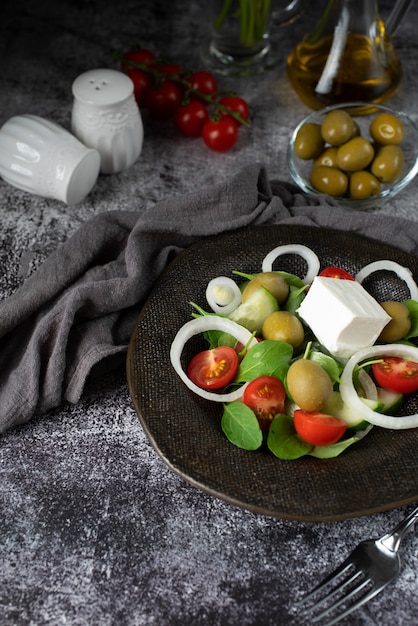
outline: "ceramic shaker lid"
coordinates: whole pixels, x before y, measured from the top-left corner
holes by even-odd
[[[131,96],[133,92],[133,82],[127,75],[119,71],[111,69],[92,69],[78,76],[73,83],[72,88],[74,97],[87,104],[92,104],[104,106],[116,104],[125,100]]]

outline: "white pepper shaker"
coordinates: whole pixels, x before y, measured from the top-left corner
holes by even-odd
[[[72,90],[74,98],[72,112],[72,132],[83,144],[98,151],[101,158],[101,173],[108,174],[120,172],[131,166],[137,159],[141,153],[144,134],[142,120],[133,92],[133,82],[127,75],[116,70],[108,69],[93,69],[78,76],[73,83]]]

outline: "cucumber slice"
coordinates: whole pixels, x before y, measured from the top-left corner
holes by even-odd
[[[347,424],[347,427],[354,430],[362,430],[368,427],[369,423],[362,418],[354,411],[343,402],[341,395],[339,391],[333,391],[331,396],[321,411],[321,412],[329,414],[344,420]],[[380,402],[376,401],[366,400],[364,400],[372,410],[379,411]]]
[[[261,285],[245,302],[240,304],[228,317],[235,322],[246,328],[251,332],[254,332],[260,335],[264,321],[270,314],[278,310],[279,308],[276,298],[266,289]]]
[[[383,413],[390,413],[395,411],[400,408],[403,399],[403,395],[392,391],[377,387],[377,393],[378,399],[382,406],[381,411]]]

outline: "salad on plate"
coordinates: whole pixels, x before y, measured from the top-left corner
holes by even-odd
[[[354,276],[341,267],[320,268],[320,261],[312,248],[299,244],[287,244],[273,249],[264,259],[259,274],[232,270],[234,277],[216,276],[207,284],[205,308],[191,302],[192,318],[179,329],[171,345],[170,357],[173,367],[188,388],[205,399],[223,404],[221,428],[231,443],[247,450],[255,450],[265,445],[277,458],[289,460],[308,455],[320,458],[335,457],[368,434],[374,426],[396,430],[418,427],[418,414],[399,415],[405,395],[418,390],[418,347],[413,343],[418,334],[418,288],[409,269],[389,260],[370,263]],[[381,270],[394,272],[409,291],[409,299],[378,302],[362,285],[370,275]],[[297,254],[305,260],[308,272],[302,277],[272,267],[283,254]],[[206,349],[199,351],[185,364],[183,355],[185,345],[193,337],[202,333],[207,343]]]

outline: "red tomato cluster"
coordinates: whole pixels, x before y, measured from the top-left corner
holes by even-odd
[[[220,96],[217,79],[209,72],[202,70],[191,73],[174,63],[163,63],[158,60],[152,51],[144,49],[127,51],[122,57],[121,68],[133,81],[135,98],[139,107],[147,109],[151,117],[157,120],[166,120],[173,119],[176,127],[183,135],[190,137],[201,137],[206,145],[214,151],[222,152],[231,149],[235,144],[238,138],[239,127],[249,119],[249,106],[245,100],[236,95],[228,95]]]

